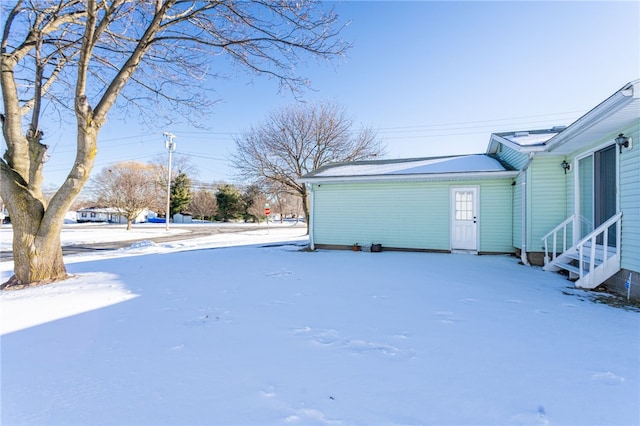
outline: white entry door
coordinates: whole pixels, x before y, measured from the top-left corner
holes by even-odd
[[[477,251],[478,247],[478,187],[456,187],[451,189],[451,246],[452,250]]]

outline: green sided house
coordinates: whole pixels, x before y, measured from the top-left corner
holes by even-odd
[[[543,265],[549,271],[566,270],[581,288],[595,288],[604,283],[613,290],[624,291],[629,278],[633,294],[640,294],[640,79],[626,85],[568,127],[492,134],[485,154],[430,158],[367,161],[330,164],[300,178],[310,189],[310,248],[350,249],[356,244],[363,246],[380,244],[383,250],[421,250],[425,251],[516,254],[527,264]]]

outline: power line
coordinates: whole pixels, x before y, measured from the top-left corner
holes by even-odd
[[[453,127],[449,129],[443,128],[425,129],[427,128],[413,128],[405,130],[394,130],[393,133],[410,133],[427,132],[425,133],[434,132],[442,132],[451,131],[464,130],[471,129],[469,130],[478,129],[472,133],[485,133],[488,131],[486,130],[491,128],[494,132],[498,128],[503,128],[507,126],[504,124],[500,127],[496,124],[486,124],[488,125],[476,126],[459,126]],[[535,121],[529,121],[517,123],[513,123],[509,124],[509,128],[513,130],[515,127],[522,128],[522,126],[530,126],[539,123],[548,124],[548,121],[544,120],[537,120]],[[382,130],[382,134],[388,132],[388,130]]]
[[[193,153],[182,151],[178,154],[187,156],[192,157],[207,159],[218,161],[228,161],[228,159],[227,158],[223,158],[206,155],[205,154]]]
[[[377,130],[397,130],[419,128],[441,127],[446,126],[455,126],[471,124],[485,124],[484,126],[476,126],[479,127],[492,127],[494,124],[486,124],[488,123],[516,120],[524,120],[532,118],[549,117],[555,117],[555,116],[572,114],[572,115],[585,113],[583,111],[572,111],[568,112],[554,113],[506,118],[458,122],[441,123],[417,125],[401,126],[381,128]],[[542,122],[540,119],[534,122]]]

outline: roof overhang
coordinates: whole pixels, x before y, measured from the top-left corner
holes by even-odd
[[[315,177],[305,177],[297,179],[297,182],[315,185],[323,184],[362,183],[402,182],[423,182],[446,181],[480,180],[499,179],[512,179],[518,176],[519,171],[490,171],[488,172],[473,172],[455,173],[421,174],[387,175],[337,176]]]
[[[488,154],[492,154],[496,153],[498,145],[501,144],[510,148],[517,152],[525,153],[534,152],[543,152],[546,148],[544,144],[525,146],[519,145],[500,135],[493,133],[491,136],[489,144],[486,153]]]
[[[640,120],[640,79],[629,83],[576,121],[546,143],[545,151],[556,154],[569,155],[597,141],[610,137],[614,138],[622,131]]]

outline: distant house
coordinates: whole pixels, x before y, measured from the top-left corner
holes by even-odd
[[[544,265],[547,270],[567,270],[579,287],[594,288],[606,281],[608,286],[622,289],[630,274],[636,274],[632,284],[637,290],[640,270],[640,79],[626,85],[568,127],[492,134],[485,154],[430,158],[367,161],[329,165],[300,178],[310,188],[310,239],[312,248],[350,248],[355,245],[381,244],[384,250],[415,250],[482,253],[512,253],[520,256],[524,263]]]
[[[90,222],[127,223],[127,219],[119,213],[119,210],[115,208],[105,207],[91,207],[76,211],[76,219],[78,223]],[[141,223],[146,222],[148,217],[155,217],[155,213],[149,210],[145,209],[137,216],[133,223]]]

